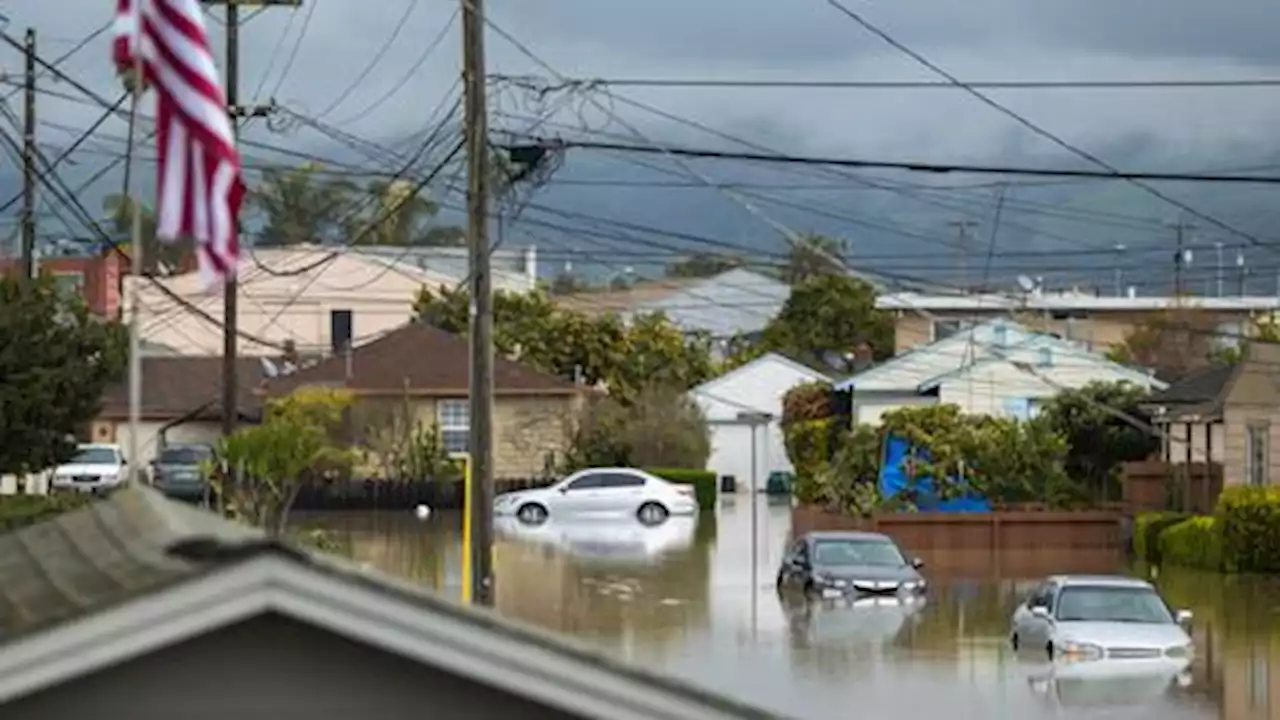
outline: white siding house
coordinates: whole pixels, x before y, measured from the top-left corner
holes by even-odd
[[[752,487],[752,427],[739,417],[742,413],[767,413],[774,419],[756,430],[757,489],[762,489],[771,472],[792,472],[793,468],[787,456],[780,426],[783,397],[788,390],[804,382],[829,380],[821,373],[775,353],[769,353],[726,374],[690,390],[690,395],[702,410],[710,426],[712,450],[706,467],[720,476],[733,476],[740,487],[746,489]]]
[[[1034,415],[1040,404],[1064,389],[1077,389],[1093,382],[1127,381],[1146,388],[1162,389],[1166,385],[1149,374],[1111,361],[1072,342],[1048,334],[1036,333],[1007,320],[993,320],[939,341],[909,351],[839,383],[836,389],[852,391],[853,422],[878,424],[884,412],[902,407],[949,403],[958,405],[965,413],[1024,418]]]

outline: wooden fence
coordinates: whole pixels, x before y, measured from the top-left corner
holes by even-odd
[[[371,480],[343,480],[306,482],[301,488],[293,506],[297,510],[309,511],[324,510],[387,510],[410,509],[420,504],[426,505],[435,510],[461,510],[463,503],[463,487],[461,481],[403,481]],[[545,478],[496,479],[494,490],[498,493],[546,486],[555,480]]]
[[[1118,550],[1124,547],[1123,514],[1117,510],[1057,511],[1018,510],[977,513],[942,513],[936,512],[886,513],[863,519],[826,511],[812,506],[799,506],[792,511],[792,529],[795,534],[823,530],[860,530],[884,533],[896,539],[902,546],[917,552],[945,550],[952,551],[1047,550]]]
[[[1173,510],[1201,514],[1212,514],[1223,486],[1221,463],[1168,463],[1160,461],[1149,460],[1124,464],[1122,482],[1124,501],[1130,512]]]

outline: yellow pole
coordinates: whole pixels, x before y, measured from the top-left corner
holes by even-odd
[[[463,469],[463,509],[461,552],[461,573],[462,577],[461,600],[462,604],[470,604],[472,600],[472,535],[471,510],[472,498],[471,459],[469,453],[454,453],[449,456],[456,461],[461,461]]]

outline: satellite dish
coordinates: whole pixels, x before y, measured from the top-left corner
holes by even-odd
[[[1036,282],[1028,276],[1024,275],[1018,275],[1016,281],[1023,291],[1028,292],[1033,292],[1037,286]]]
[[[278,377],[279,373],[278,368],[268,359],[264,357],[259,358],[262,371],[264,376],[270,378]]]

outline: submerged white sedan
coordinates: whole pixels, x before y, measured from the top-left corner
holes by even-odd
[[[649,525],[661,524],[671,515],[694,515],[698,508],[693,487],[669,482],[638,468],[586,468],[572,474],[549,487],[505,493],[495,498],[494,513],[499,516],[514,516],[523,523],[535,525],[545,522],[551,517],[566,518],[578,516],[627,515]]]
[[[1185,626],[1192,619],[1189,611],[1173,612],[1150,583],[1126,576],[1062,575],[1047,578],[1016,609],[1012,617],[1010,638],[1014,649],[1045,653],[1053,662],[1125,661],[1146,666],[1184,667],[1194,650]]]

